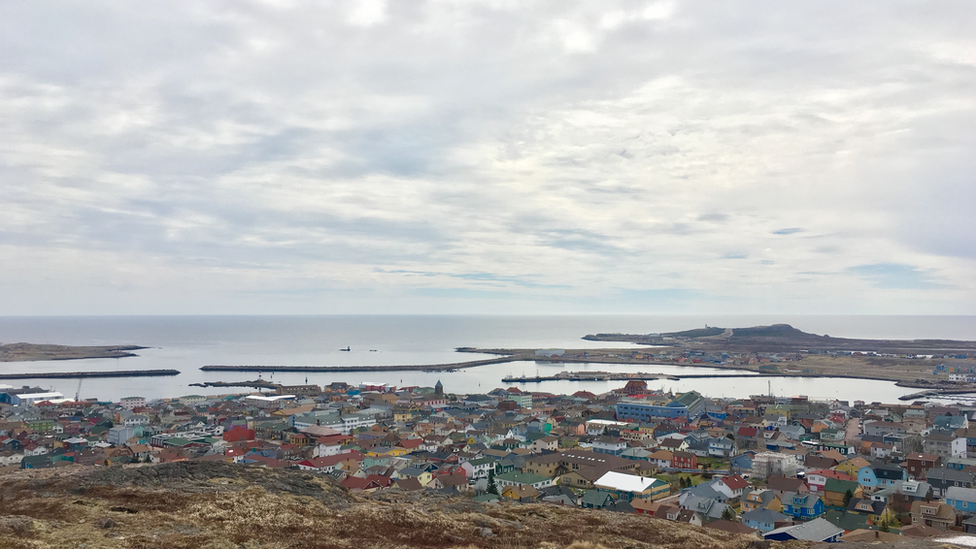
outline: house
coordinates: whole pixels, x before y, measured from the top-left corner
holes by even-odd
[[[862,488],[869,492],[873,491],[878,488],[891,485],[896,481],[903,480],[907,480],[907,471],[896,465],[879,463],[879,464],[864,466],[858,472],[857,479]]]
[[[831,478],[839,480],[845,480],[850,481],[856,479],[852,476],[829,469],[820,469],[809,472],[805,477],[809,487],[810,492],[821,494],[825,489],[827,479]]]
[[[930,434],[923,439],[923,449],[924,453],[939,456],[943,458],[960,457],[967,457],[966,437],[946,434]]]
[[[786,492],[780,498],[783,507],[782,513],[798,519],[808,520],[818,517],[824,513],[825,508],[824,503],[819,496],[812,494],[806,494],[791,492]]]
[[[607,492],[599,490],[587,490],[580,500],[580,507],[588,509],[602,509],[613,503],[614,500],[611,494]]]
[[[913,501],[910,512],[913,525],[920,524],[936,528],[943,531],[955,526],[957,516],[953,507],[947,504],[939,502],[935,502]]]
[[[553,479],[539,475],[529,473],[513,472],[498,475],[496,475],[495,480],[496,484],[499,489],[510,486],[526,485],[531,486],[537,490],[553,485]]]
[[[763,535],[766,540],[781,541],[798,540],[820,542],[837,542],[840,537],[845,531],[821,518],[808,522],[791,526],[787,526],[773,530]]]
[[[740,475],[736,474],[722,477],[712,482],[713,488],[717,491],[724,493],[729,500],[737,500],[742,497],[744,490],[750,487],[749,483],[743,479]]]
[[[804,480],[797,478],[790,478],[777,475],[767,478],[767,487],[772,490],[781,500],[785,493],[795,492],[798,493],[809,493],[810,491],[808,486]]]
[[[699,516],[703,524],[718,520],[731,509],[727,504],[711,498],[703,498],[692,495],[686,498],[681,505],[683,509],[692,511]]]
[[[780,500],[772,490],[765,489],[748,491],[744,498],[741,498],[740,507],[743,513],[757,509],[769,509],[775,511],[782,511],[782,504]]]
[[[532,501],[538,498],[540,492],[534,487],[530,485],[521,484],[519,485],[510,485],[505,487],[502,491],[501,495],[505,498],[514,499],[520,501]]]
[[[976,514],[976,489],[957,487],[948,487],[945,493],[945,503],[954,508],[958,513],[972,514]]]
[[[930,469],[938,467],[941,463],[941,456],[928,454],[914,453],[907,456],[906,460],[909,477],[914,479],[925,480],[927,471]]]
[[[875,501],[870,499],[852,498],[849,503],[846,510],[847,514],[852,514],[865,515],[870,523],[875,524],[879,524],[888,507],[886,503],[882,501]],[[893,513],[891,516],[894,517]]]
[[[692,453],[683,451],[675,451],[673,454],[672,467],[680,469],[697,469],[698,465],[698,460],[696,455]]]
[[[594,482],[594,487],[614,495],[618,499],[629,501],[635,498],[644,498],[654,500],[666,497],[670,494],[670,483],[651,477],[645,477],[612,471],[608,471]]]
[[[673,467],[673,452],[663,449],[659,449],[647,456],[647,461],[659,468],[663,469]]]
[[[932,486],[934,496],[940,498],[944,497],[947,489],[953,487],[972,488],[976,479],[976,474],[971,471],[951,469],[949,468],[928,469],[926,476],[927,482]]]
[[[592,445],[592,450],[598,453],[619,456],[627,447],[627,441],[621,438],[617,437],[602,436],[593,440]]]
[[[846,508],[845,498],[850,491],[851,497],[863,497],[863,489],[857,481],[847,481],[835,479],[828,479],[825,486],[823,497],[827,506],[839,508]]]
[[[764,533],[774,530],[776,522],[790,520],[790,516],[768,509],[761,508],[741,513],[742,524]]]
[[[653,516],[657,516],[658,511],[665,505],[645,499],[635,499],[630,502],[635,511],[636,514],[641,514]],[[662,516],[657,518],[663,518]]]
[[[578,506],[580,503],[580,496],[572,489],[566,486],[560,485],[553,485],[540,490],[540,498],[547,502],[570,506]]]

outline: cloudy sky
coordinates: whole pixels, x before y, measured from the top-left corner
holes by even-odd
[[[7,0],[0,10],[0,314],[351,313],[522,313],[605,312],[974,314],[976,304],[976,2],[758,2],[390,1],[38,2]]]

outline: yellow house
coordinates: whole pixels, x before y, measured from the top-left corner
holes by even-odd
[[[394,421],[399,422],[403,421],[404,422],[408,421],[416,415],[417,411],[409,409],[394,409]]]
[[[370,457],[398,457],[406,455],[408,451],[401,447],[378,447],[366,452],[366,455]]]
[[[871,464],[864,458],[859,456],[855,456],[834,467],[835,471],[841,472],[857,479],[860,469]]]
[[[753,490],[747,496],[741,500],[741,512],[743,513],[763,508],[778,512],[782,512],[782,503],[772,490]]]
[[[506,487],[502,492],[502,497],[514,499],[520,499],[524,497],[529,498],[533,498],[539,496],[539,491],[535,488],[529,485],[519,484],[521,485],[511,485]]]
[[[409,468],[400,472],[400,478],[416,478],[421,485],[425,487],[433,481],[433,477],[432,473],[428,471],[424,471],[417,474],[412,474]]]

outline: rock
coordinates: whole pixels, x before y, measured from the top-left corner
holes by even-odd
[[[112,528],[116,526],[116,522],[110,518],[106,517],[104,518],[100,518],[97,522],[98,528],[105,529]]]
[[[8,516],[0,516],[0,539],[7,536],[20,537],[29,537],[33,535],[33,521],[30,517],[19,515],[12,515]]]
[[[487,527],[482,527],[479,531],[479,535],[482,537],[487,538],[491,538],[495,537],[495,535],[491,529]]]

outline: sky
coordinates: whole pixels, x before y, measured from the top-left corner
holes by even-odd
[[[622,313],[976,314],[976,34],[976,2],[962,1],[675,2],[661,1],[382,1],[38,2],[11,0],[0,3],[0,315],[459,313],[505,314]]]

